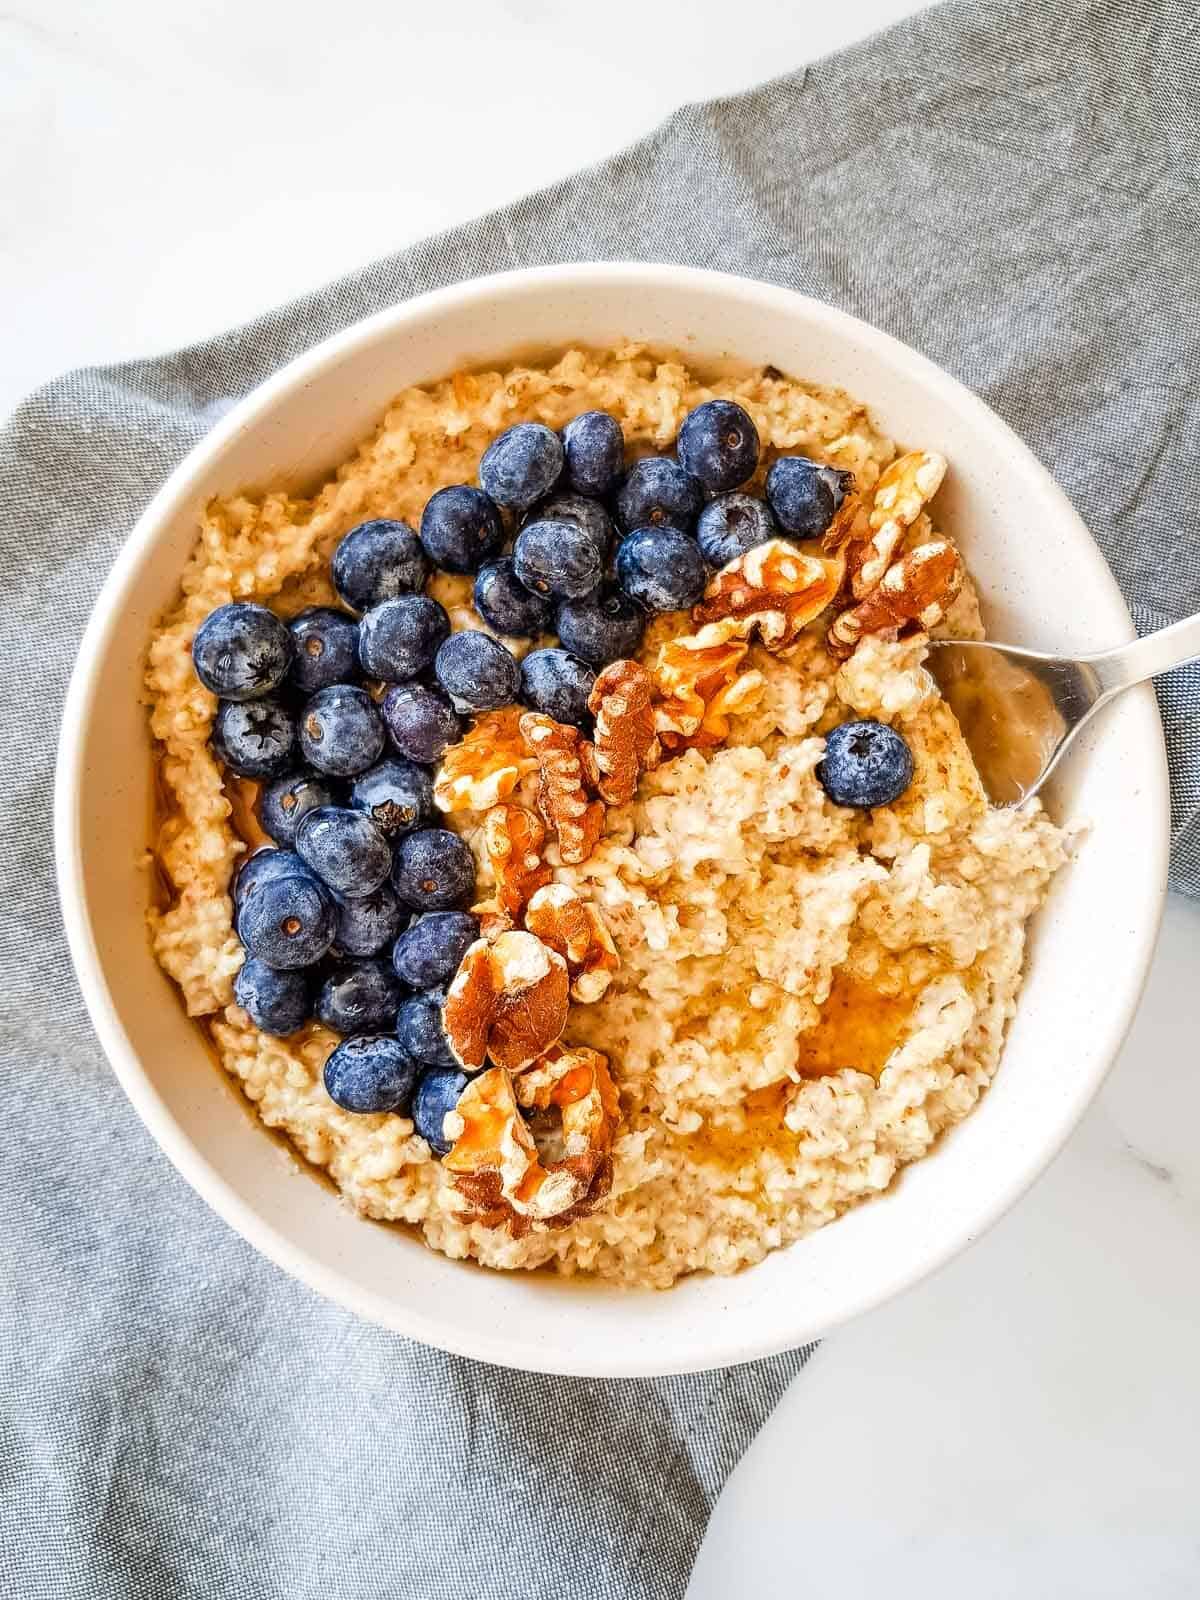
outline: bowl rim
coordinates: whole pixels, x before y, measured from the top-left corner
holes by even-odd
[[[100,588],[82,638],[64,702],[56,762],[53,819],[56,877],[68,946],[86,1008],[109,1064],[141,1120],[178,1172],[224,1221],[276,1265],[328,1299],[378,1324],[447,1351],[513,1369],[595,1377],[647,1377],[706,1370],[753,1360],[804,1345],[932,1275],[1000,1219],[1053,1161],[1096,1094],[1121,1047],[1140,1002],[1165,903],[1169,850],[1169,791],[1165,748],[1160,725],[1156,761],[1142,776],[1148,792],[1145,811],[1158,822],[1141,846],[1147,864],[1136,945],[1128,949],[1126,997],[1100,1061],[1062,1109],[1053,1136],[1022,1157],[988,1201],[916,1262],[890,1276],[883,1272],[835,1317],[805,1321],[799,1308],[795,1327],[727,1348],[716,1331],[712,1352],[687,1359],[639,1351],[631,1362],[615,1342],[605,1364],[572,1362],[570,1350],[548,1350],[505,1335],[503,1327],[468,1329],[450,1319],[364,1290],[270,1225],[214,1169],[168,1110],[132,1047],[106,984],[87,909],[83,874],[81,828],[84,729],[97,685],[96,664],[103,658],[123,614],[125,597],[163,526],[233,439],[258,426],[281,396],[314,380],[330,366],[389,331],[453,305],[456,310],[538,283],[556,287],[623,284],[630,289],[690,287],[753,298],[785,318],[799,309],[847,335],[873,356],[904,365],[915,382],[938,393],[986,431],[1007,441],[1068,521],[1086,535],[1079,551],[1128,618],[1128,609],[1107,563],[1065,494],[1027,445],[980,397],[919,351],[847,312],[795,290],[730,273],[663,263],[597,261],[519,269],[477,277],[418,295],[358,320],[296,356],[238,401],[172,471],[141,512]],[[1146,707],[1156,705],[1149,685],[1130,691]]]

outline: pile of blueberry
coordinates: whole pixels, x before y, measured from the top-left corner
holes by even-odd
[[[849,475],[800,457],[778,459],[767,474],[765,501],[740,490],[758,467],[760,444],[751,416],[730,400],[712,400],[689,413],[672,456],[646,457],[625,470],[622,431],[613,417],[598,410],[579,415],[558,434],[538,423],[519,423],[498,437],[479,462],[479,486],[451,485],[430,497],[417,533],[402,522],[376,518],[349,531],[332,555],[331,578],[345,609],[311,607],[287,623],[256,603],[230,603],[206,617],[195,637],[192,656],[199,680],[220,699],[210,742],[230,772],[260,782],[259,819],[275,847],[261,849],[241,867],[233,887],[236,929],[248,954],[235,983],[238,1002],[263,1032],[287,1036],[314,1017],[344,1038],[325,1066],[325,1088],[350,1112],[409,1112],[431,1147],[443,1154],[442,1119],[466,1083],[445,1041],[440,1012],[444,993],[475,933],[473,859],[464,841],[434,821],[432,767],[465,730],[464,717],[519,702],[567,724],[588,725],[588,698],[597,669],[637,652],[650,613],[687,608],[701,598],[709,571],[776,536],[813,537],[827,528],[848,487]],[[474,602],[482,618],[500,634],[523,639],[557,632],[559,647],[531,650],[519,664],[505,645],[480,629],[452,633],[448,614],[424,589],[432,569],[475,576]]]

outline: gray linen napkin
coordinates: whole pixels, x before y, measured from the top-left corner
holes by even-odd
[[[26,401],[0,439],[0,500],[7,595],[0,619],[6,714],[0,719],[7,1135],[0,1193],[0,1590],[21,1598],[287,1596],[289,1600],[388,1600],[447,1592],[475,1597],[679,1596],[720,1484],[808,1351],[707,1376],[639,1383],[543,1380],[448,1358],[357,1321],[282,1276],[212,1217],[151,1144],[100,1057],[73,985],[52,886],[49,833],[54,718],[85,618],[105,571],[149,494],[225,406],[299,351],[363,315],[435,285],[510,266],[605,257],[665,258],[751,273],[824,297],[899,335],[979,390],[1056,472],[1105,549],[1143,630],[1200,607],[1200,546],[1194,509],[1200,474],[1200,294],[1196,278],[1199,46],[1192,4],[1163,0],[952,5],[932,11],[835,58],[734,99],[686,108],[629,151],[506,210],[378,263],[240,329],[168,357],[68,375]],[[1174,770],[1174,886],[1200,893],[1200,670],[1161,689]]]

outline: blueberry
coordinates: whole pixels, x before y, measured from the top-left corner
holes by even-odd
[[[292,662],[294,646],[287,628],[269,609],[257,604],[236,601],[218,608],[202,621],[193,641],[192,654],[195,671],[202,684],[219,698],[230,701],[248,701],[269,694],[281,684]]]
[[[238,776],[254,779],[273,778],[285,772],[293,765],[296,739],[296,725],[289,711],[275,698],[255,701],[221,701],[210,737],[214,752],[225,765]]]
[[[282,1037],[295,1032],[310,1018],[312,1003],[311,979],[305,970],[279,971],[258,958],[250,957],[243,964],[235,977],[234,994],[236,1001],[248,1014],[254,1026],[264,1033]]]
[[[546,597],[526,589],[516,575],[515,564],[511,556],[504,556],[481,567],[474,585],[474,603],[477,610],[487,623],[503,635],[513,637],[534,637],[550,630],[552,617],[552,602]]]
[[[427,503],[421,521],[420,540],[428,556],[435,566],[449,572],[464,573],[476,571],[482,561],[496,552],[504,540],[504,530],[498,507],[482,490],[464,485],[456,485],[437,491]]]
[[[766,494],[778,523],[789,534],[806,537],[814,537],[826,531],[854,481],[853,474],[823,465],[803,457],[781,457],[773,463],[766,477]]]
[[[387,756],[355,780],[350,791],[350,804],[367,815],[387,838],[394,839],[428,822],[434,814],[433,785],[431,776],[425,768],[401,757]]]
[[[431,764],[439,759],[447,747],[460,739],[464,731],[463,723],[444,694],[421,684],[404,684],[389,689],[382,702],[382,714],[393,744],[400,753],[416,763]]]
[[[700,483],[675,460],[667,457],[647,457],[636,462],[624,476],[616,496],[616,511],[619,525],[626,532],[648,526],[670,526],[685,532],[690,531],[703,505],[703,491]]]
[[[416,1133],[423,1137],[437,1155],[443,1156],[449,1152],[452,1143],[444,1135],[444,1120],[447,1113],[454,1109],[468,1081],[467,1074],[454,1068],[440,1067],[424,1071],[418,1081],[411,1112]]]
[[[592,534],[579,523],[565,519],[545,519],[527,523],[518,534],[513,551],[515,574],[525,587],[539,594],[565,598],[580,598],[594,591],[599,585],[603,572],[603,558],[597,551]]]
[[[445,910],[458,907],[472,896],[475,879],[475,864],[470,848],[457,834],[445,829],[429,828],[404,836],[396,849],[392,877],[393,886],[403,902],[419,911]]]
[[[756,547],[778,536],[779,531],[769,506],[764,500],[743,492],[737,491],[720,495],[706,505],[699,518],[696,533],[697,543],[706,561],[714,567],[722,567]]]
[[[399,978],[414,989],[425,989],[448,984],[455,976],[466,950],[480,935],[477,919],[465,911],[452,910],[428,913],[415,919],[396,941],[393,953],[394,968]]]
[[[564,648],[594,668],[600,668],[615,660],[635,656],[641,644],[647,620],[645,612],[618,589],[608,585],[594,595],[581,600],[562,602],[557,613],[556,630]]]
[[[243,861],[233,881],[232,890],[235,907],[240,908],[266,882],[294,876],[311,876],[308,867],[293,850],[264,847]]]
[[[393,944],[404,926],[408,914],[400,904],[389,884],[384,883],[368,896],[338,901],[334,947],[338,953],[351,957],[364,957],[377,954]]]
[[[428,575],[428,561],[416,534],[406,523],[388,519],[375,519],[360,524],[345,535],[334,551],[330,569],[333,583],[343,601],[355,611],[364,612],[388,599],[422,590]]]
[[[339,777],[353,776],[369,768],[382,754],[386,740],[384,725],[377,706],[364,689],[348,685],[335,685],[319,691],[306,702],[300,715],[300,746],[306,761],[321,772]]]
[[[353,617],[328,607],[310,607],[297,615],[288,625],[296,648],[289,681],[307,695],[334,684],[352,682],[358,677],[358,625]]]
[[[621,472],[624,456],[624,443],[622,431],[615,418],[603,411],[595,410],[580,414],[564,427],[561,434],[565,452],[564,484],[583,494],[599,496],[607,495],[613,488]]]
[[[305,813],[320,806],[334,804],[334,795],[329,785],[308,773],[291,773],[275,780],[262,789],[258,803],[258,817],[263,830],[280,846],[294,845],[298,824]]]
[[[573,492],[557,492],[539,504],[529,516],[528,521],[563,521],[574,522],[589,534],[602,564],[606,560],[614,532],[612,520],[604,507],[598,500]]]
[[[444,994],[438,990],[412,996],[402,1002],[396,1015],[395,1026],[396,1035],[405,1052],[422,1065],[455,1069],[458,1064],[451,1050],[444,1031],[442,1012]]]
[[[458,713],[475,713],[498,709],[516,701],[519,684],[519,670],[517,662],[507,648],[488,634],[475,630],[464,630],[453,634],[441,645],[434,662],[435,675]]]
[[[484,491],[496,504],[521,512],[548,493],[560,476],[564,461],[564,446],[554,432],[540,423],[526,422],[514,425],[497,437],[484,453],[479,464],[479,481]]]
[[[704,560],[694,540],[671,526],[642,527],[629,534],[619,547],[616,560],[617,580],[626,594],[648,610],[659,612],[685,609],[697,603],[704,593],[706,572]]]
[[[296,837],[296,850],[306,864],[329,889],[347,899],[368,896],[387,879],[391,866],[391,851],[387,841],[371,820],[359,810],[330,806],[311,811],[301,820]]]
[[[332,945],[336,924],[336,905],[327,888],[310,875],[306,874],[262,880],[243,902],[238,914],[238,934],[251,955],[274,967],[289,970],[310,966],[321,959]]]
[[[416,1064],[392,1036],[358,1036],[345,1040],[329,1056],[324,1069],[324,1086],[330,1098],[345,1111],[356,1113],[402,1113],[408,1108],[418,1071]]]
[[[587,664],[561,647],[531,651],[521,662],[521,696],[526,705],[551,717],[557,721],[585,727],[590,717],[587,701],[595,680],[595,674]]]
[[[871,718],[840,724],[827,734],[824,759],[815,767],[815,775],[831,801],[842,806],[865,809],[888,805],[900,797],[910,785],[914,772],[913,754],[903,737],[892,728]]]
[[[314,1009],[318,1020],[326,1027],[345,1036],[384,1032],[392,1027],[397,1009],[403,996],[403,987],[389,966],[381,960],[363,959],[340,964],[327,976],[318,993]]]
[[[387,682],[404,682],[418,675],[431,664],[440,645],[450,634],[450,623],[445,608],[427,595],[404,595],[385,601],[365,613],[359,626],[359,660],[364,671],[369,677]]]
[[[711,493],[722,493],[734,489],[749,479],[757,467],[759,455],[759,437],[753,420],[741,406],[730,400],[715,399],[698,406],[685,417],[677,438],[676,448],[680,463]]]

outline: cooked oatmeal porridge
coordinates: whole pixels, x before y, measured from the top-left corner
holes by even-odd
[[[155,847],[170,902],[150,914],[155,953],[257,1112],[367,1216],[414,1225],[434,1248],[502,1269],[543,1266],[661,1288],[690,1271],[735,1272],[881,1191],[973,1107],[994,1076],[1020,985],[1026,924],[1067,852],[1065,836],[1035,803],[1018,812],[990,809],[955,721],[922,665],[928,630],[981,635],[975,592],[928,510],[945,464],[920,450],[902,456],[851,397],[766,371],[708,387],[680,363],[631,347],[604,354],[571,351],[550,368],[467,375],[399,394],[374,434],[311,501],[274,493],[210,504],[174,610],[152,638],[147,676],[165,805]],[[265,993],[242,976],[256,924],[233,900],[239,863],[263,840],[255,779],[237,776],[247,696],[230,711],[204,683],[197,631],[219,609],[256,601],[286,621],[347,596],[330,563],[345,534],[377,518],[418,527],[435,492],[480,480],[509,509],[485,553],[498,557],[525,510],[486,451],[518,422],[560,430],[583,413],[604,412],[621,426],[625,463],[678,450],[711,495],[735,433],[690,441],[680,428],[716,397],[737,402],[762,440],[706,550],[733,558],[697,566],[696,604],[656,604],[656,586],[681,581],[671,548],[675,479],[634,510],[605,496],[623,534],[609,625],[637,646],[585,672],[590,716],[563,713],[574,667],[544,690],[530,662],[557,643],[552,631],[503,634],[475,610],[473,571],[434,570],[423,586],[453,633],[492,634],[523,668],[520,704],[463,714],[428,764],[435,808],[426,827],[448,830],[470,848],[474,939],[430,1011],[413,1010],[377,1053],[367,1101],[326,998],[270,1033],[250,1017]],[[433,680],[423,668],[417,688],[373,689],[353,715],[384,720],[393,757]],[[421,901],[431,870],[402,828],[389,841],[403,917],[465,900]],[[896,777],[885,804],[838,791],[841,751],[849,764],[879,761]],[[328,744],[312,788],[315,803],[345,815],[354,759],[338,772]],[[297,996],[351,946],[327,934],[315,965],[278,983]],[[319,737],[280,689],[277,739]],[[345,895],[305,877],[320,919],[345,916]],[[516,563],[536,600],[541,553],[532,537]],[[551,550],[548,582],[561,599],[576,569]],[[510,670],[501,651],[471,658],[472,677]],[[417,1085],[441,1072],[433,1131]],[[311,866],[319,846],[315,812],[297,847]],[[737,513],[767,519],[739,552]],[[256,961],[271,995],[275,967]],[[438,649],[437,683],[453,665]]]

